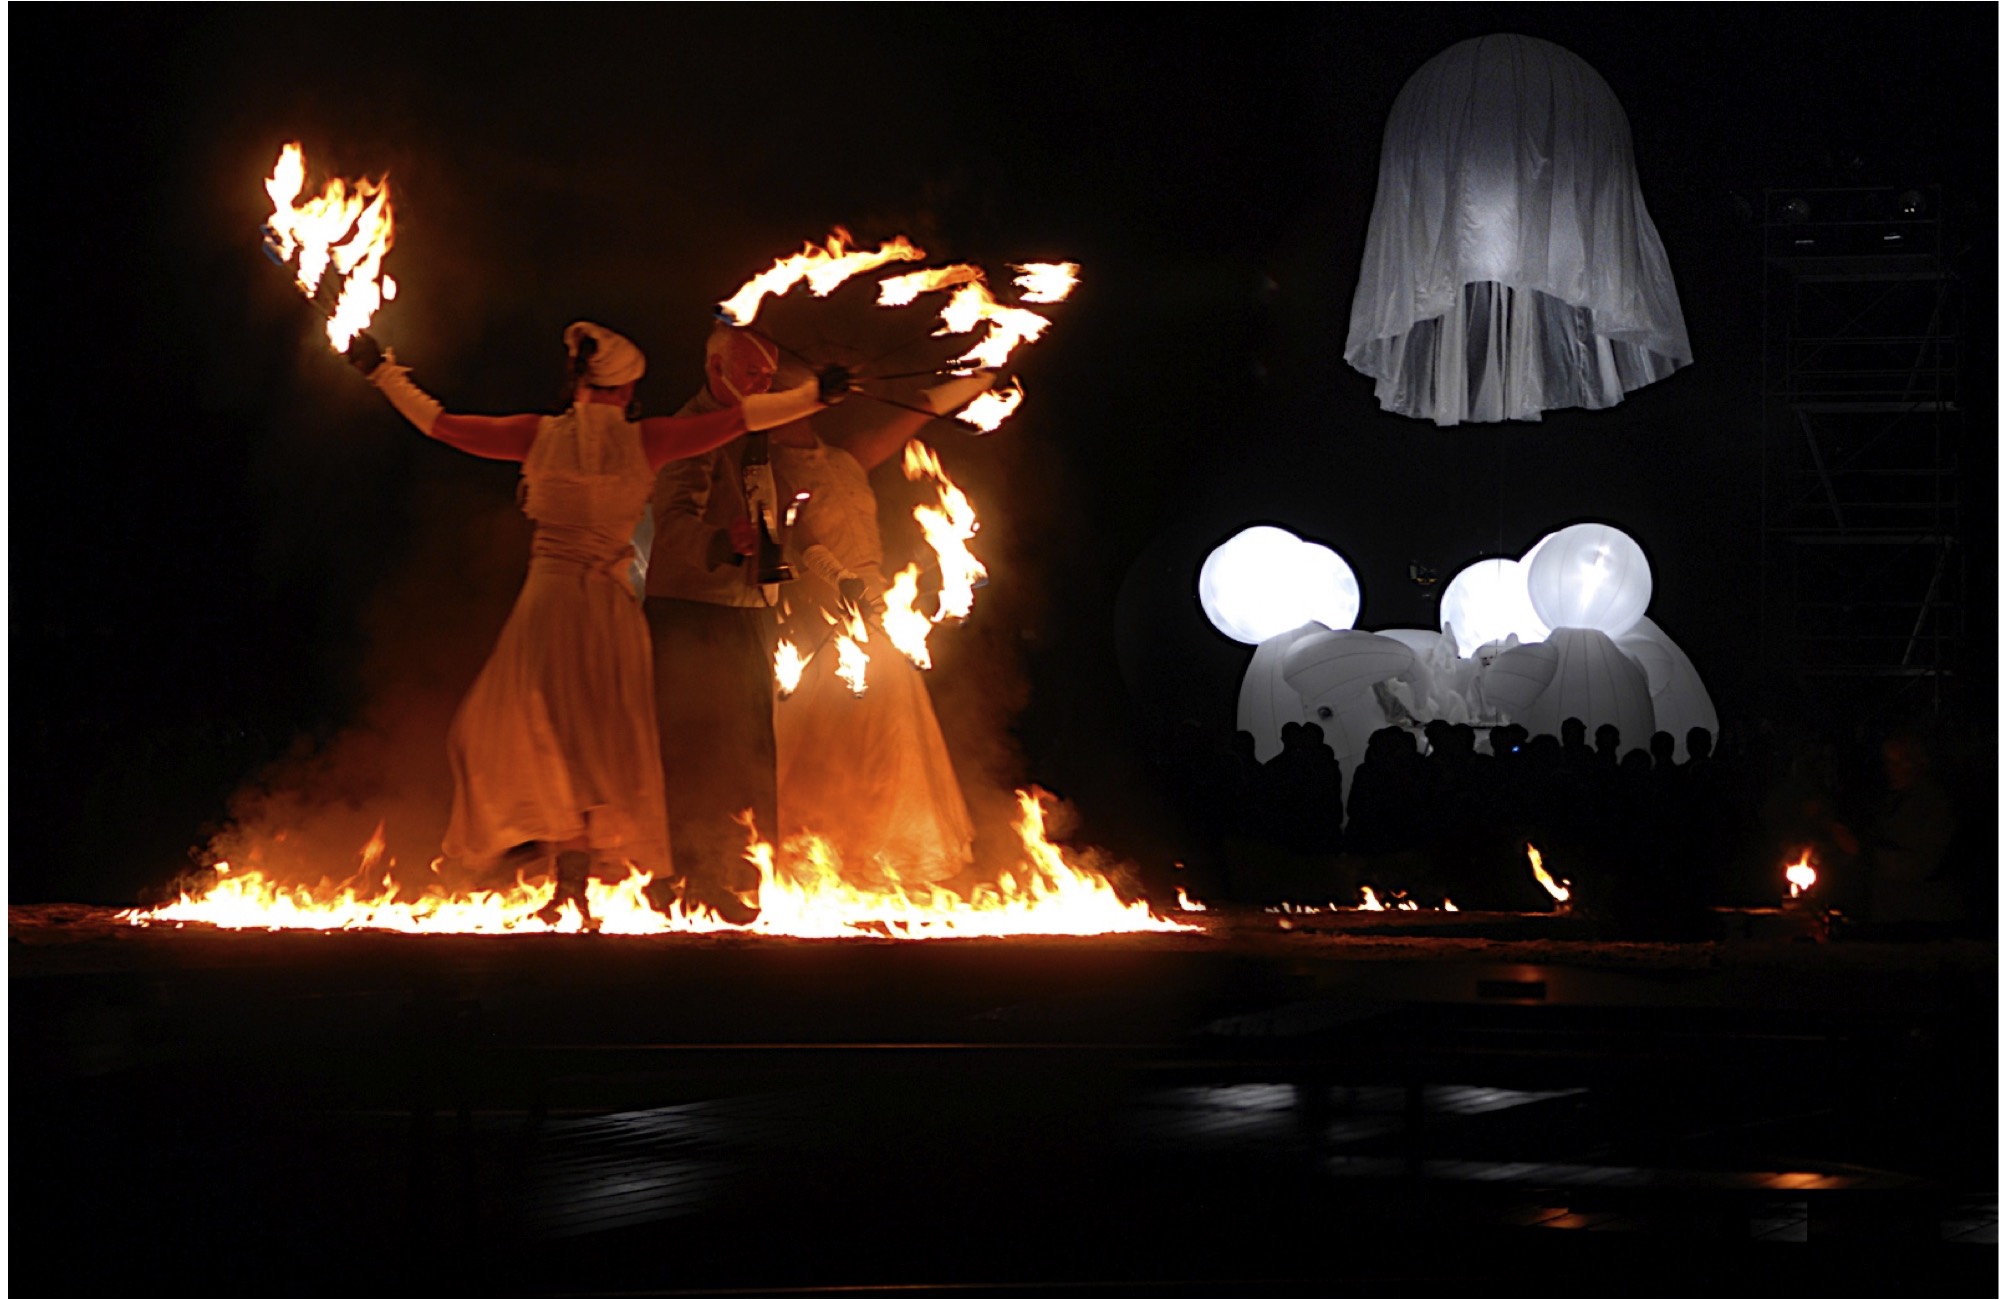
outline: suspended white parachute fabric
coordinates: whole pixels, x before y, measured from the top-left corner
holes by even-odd
[[[1603,407],[1691,362],[1687,333],[1665,252],[1640,194],[1626,115],[1605,81],[1580,58],[1549,41],[1498,33],[1462,42],[1435,56],[1411,77],[1391,110],[1345,353],[1347,362],[1374,379],[1382,408],[1449,426],[1465,421],[1538,420],[1542,410]]]

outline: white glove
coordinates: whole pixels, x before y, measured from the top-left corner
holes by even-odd
[[[824,404],[819,400],[817,380],[812,380],[793,388],[746,397],[740,402],[746,426],[751,431],[761,431],[787,424],[810,415],[823,408]]]
[[[993,387],[999,377],[997,371],[987,370],[949,380],[942,384],[923,390],[921,395],[926,406],[935,414],[942,417],[953,413]]]
[[[395,409],[426,435],[430,436],[438,418],[443,412],[442,404],[416,386],[409,378],[409,368],[396,363],[393,352],[388,352],[368,379],[380,390]]]

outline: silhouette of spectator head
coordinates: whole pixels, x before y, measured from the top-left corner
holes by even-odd
[[[1675,739],[1670,732],[1656,731],[1651,738],[1648,746],[1655,767],[1663,769],[1673,764],[1676,747]]]
[[[1513,722],[1493,729],[1490,734],[1490,742],[1495,757],[1508,757],[1521,755],[1529,740],[1529,733],[1525,727]]]
[[[1620,735],[1616,726],[1606,723],[1596,729],[1594,750],[1602,757],[1611,758],[1616,756],[1620,744]]]
[[[1709,759],[1713,750],[1713,735],[1704,727],[1697,726],[1690,729],[1687,735],[1687,748],[1690,761],[1703,761]]]
[[[1447,738],[1450,724],[1442,719],[1432,719],[1424,724],[1423,731],[1429,752],[1434,755],[1448,744]]]
[[[1654,765],[1653,756],[1646,750],[1635,748],[1624,755],[1618,764],[1621,772],[1634,776],[1642,776],[1652,772]]]
[[[1307,752],[1326,747],[1323,729],[1313,722],[1300,724],[1296,737],[1297,747],[1301,750]]]
[[[1583,720],[1577,717],[1568,717],[1563,720],[1560,727],[1562,749],[1570,751],[1586,748],[1587,729]]]

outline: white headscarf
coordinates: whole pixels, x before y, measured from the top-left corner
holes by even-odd
[[[567,327],[563,336],[570,358],[575,359],[581,340],[586,337],[596,340],[596,348],[589,360],[584,381],[597,387],[614,387],[637,381],[645,373],[645,358],[643,352],[627,338],[603,326],[588,321],[577,321]]]

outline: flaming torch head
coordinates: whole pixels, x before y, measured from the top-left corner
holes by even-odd
[[[1789,889],[1789,898],[1798,899],[1817,882],[1817,873],[1811,862],[1810,849],[1803,851],[1799,860],[1786,866],[1785,875]]]
[[[395,298],[395,282],[383,273],[383,259],[393,246],[394,224],[388,181],[363,179],[350,184],[338,178],[330,179],[321,194],[298,203],[306,179],[302,146],[287,142],[264,188],[274,207],[264,227],[264,249],[274,262],[292,269],[298,289],[317,304],[327,270],[335,272],[337,289],[326,326],[329,342],[343,354],[385,301]]]

